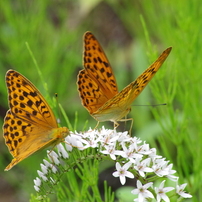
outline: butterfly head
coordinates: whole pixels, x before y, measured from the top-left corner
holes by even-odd
[[[60,130],[58,134],[57,138],[61,140],[64,140],[66,136],[67,137],[70,133],[69,130],[67,127],[60,127],[62,128],[57,128],[57,130]]]

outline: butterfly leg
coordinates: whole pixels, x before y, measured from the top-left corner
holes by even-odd
[[[116,130],[116,129],[120,124],[119,123],[115,121],[114,124],[114,130]]]
[[[133,124],[133,118],[131,118],[127,120],[131,120],[131,123],[129,132],[130,136],[131,136]]]
[[[98,127],[100,122],[98,121],[96,125],[93,130],[97,129],[97,127]]]
[[[123,121],[127,122],[125,121],[131,121],[131,122],[129,133],[130,137],[131,135],[133,123],[133,118],[127,118],[129,119],[125,118],[125,119],[118,120],[123,122]]]

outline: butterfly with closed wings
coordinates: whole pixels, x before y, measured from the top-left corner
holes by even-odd
[[[118,90],[115,77],[112,70],[111,66],[102,48],[98,41],[92,33],[88,31],[84,35],[84,48],[83,61],[84,69],[79,72],[78,77],[77,84],[79,93],[83,106],[87,109],[91,116],[97,120],[99,125],[99,122],[108,121],[114,122],[114,128],[118,128],[118,121],[123,121],[132,120],[134,119],[124,119],[124,117],[130,112],[132,103],[142,91],[153,77],[158,70],[166,59],[171,51],[172,47],[167,48],[152,65],[141,74],[138,78],[123,89],[122,91],[118,92]]]
[[[6,144],[11,154],[14,158],[10,164],[4,169],[7,171],[11,169],[11,168],[21,161],[37,151],[45,148],[52,145],[53,147],[64,140],[64,139],[69,133],[68,128],[64,127],[59,128],[55,117],[51,109],[48,104],[44,98],[34,85],[27,79],[19,73],[13,70],[9,70],[6,74],[6,85],[7,83],[9,105],[10,109],[8,110],[4,120],[3,131]]]

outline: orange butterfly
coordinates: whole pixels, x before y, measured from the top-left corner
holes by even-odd
[[[133,120],[131,119],[121,119],[124,117],[130,112],[132,103],[135,99],[142,91],[152,78],[161,66],[168,56],[172,48],[171,47],[167,48],[151,66],[147,69],[134,81],[127,86],[120,92],[118,92],[116,81],[110,64],[101,46],[95,37],[91,32],[86,32],[84,35],[84,54],[83,59],[84,69],[79,72],[77,81],[78,89],[83,106],[87,109],[93,118],[95,118],[98,122],[109,121],[114,122],[115,128],[120,124],[116,123],[119,121]]]
[[[10,152],[14,158],[10,164],[4,169],[7,171],[11,169],[11,168],[21,161],[37,151],[52,145],[54,146],[62,141],[69,133],[68,128],[64,127],[59,128],[54,115],[48,104],[41,94],[33,84],[27,79],[19,73],[13,70],[9,70],[6,74],[6,81],[9,97],[8,95],[10,109],[8,110],[4,120],[3,130],[4,134],[5,142]]]

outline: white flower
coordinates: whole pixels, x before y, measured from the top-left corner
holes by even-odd
[[[37,172],[39,176],[40,177],[44,180],[42,181],[47,181],[49,179],[44,175],[45,174],[40,171],[38,169]]]
[[[165,169],[163,169],[163,167],[167,162],[163,159],[156,159],[153,161],[153,165],[152,168],[154,171],[154,173],[160,177],[161,177],[165,176],[169,174],[167,170]]]
[[[127,132],[116,132],[116,130],[108,130],[103,127],[99,130],[90,130],[84,133],[72,133],[65,138],[65,147],[61,143],[57,147],[57,153],[52,150],[48,154],[49,161],[43,160],[44,164],[41,164],[41,171],[37,171],[39,178],[34,179],[34,189],[38,192],[40,192],[42,182],[45,181],[55,184],[62,174],[68,170],[65,169],[58,169],[57,165],[62,164],[59,168],[61,168],[64,163],[67,163],[69,169],[74,169],[73,167],[74,163],[68,163],[69,161],[74,159],[77,163],[77,153],[69,154],[74,149],[83,150],[89,148],[95,148],[96,152],[91,155],[87,152],[79,152],[79,162],[85,161],[87,153],[89,159],[97,156],[101,159],[103,158],[104,154],[110,156],[112,160],[116,163],[116,170],[112,175],[119,178],[122,185],[126,184],[126,177],[130,178],[134,178],[134,174],[138,177],[137,188],[132,191],[133,194],[138,194],[138,198],[133,201],[145,202],[149,199],[155,198],[153,194],[155,189],[157,202],[165,200],[164,201],[168,202],[170,201],[166,193],[174,189],[173,187],[164,187],[165,181],[161,182],[160,187],[152,187],[153,183],[151,181],[163,177],[173,181],[175,181],[179,178],[173,175],[176,171],[172,169],[173,165],[160,156],[156,155],[156,148],[150,148],[148,144],[135,137],[130,137]],[[189,198],[192,196],[183,191],[186,185],[185,184],[176,187],[177,193],[180,197]],[[151,182],[143,185],[139,180],[146,182]],[[69,159],[69,155],[73,155],[72,158]],[[129,168],[134,171],[128,171]]]
[[[49,152],[51,151],[47,151],[49,160],[55,164],[58,165],[60,164],[60,161],[58,159],[59,156],[58,155],[55,151],[51,150],[53,151]]]
[[[57,166],[52,165],[51,169],[54,174],[58,171],[56,167]]]
[[[121,184],[124,185],[126,181],[126,177],[130,178],[134,178],[134,176],[131,172],[127,171],[131,165],[131,162],[129,162],[125,164],[121,167],[120,163],[118,162],[116,162],[116,168],[117,172],[116,170],[112,175],[115,177],[119,177],[120,179]]]
[[[67,152],[64,148],[62,144],[61,143],[57,145],[57,148],[60,155],[65,159],[69,158],[69,156]]]
[[[174,170],[172,170],[173,164],[168,164],[169,161],[167,161],[167,165],[166,163],[163,167],[163,169],[166,169],[168,174],[166,175],[167,177],[168,178],[173,181],[177,181],[178,179],[178,177],[173,175],[173,174],[177,172]]]
[[[75,134],[71,132],[69,133],[71,134],[66,137],[64,143],[65,141],[65,146],[67,150],[68,151],[72,151],[73,147],[75,147],[79,149],[83,149],[83,145],[81,140],[83,137],[75,132],[77,134]]]
[[[81,142],[86,146],[83,146],[83,149],[90,148],[88,147],[95,148],[99,146],[100,137],[98,136],[97,135],[92,129],[91,131],[87,131],[84,135],[82,139],[81,137]]]
[[[43,161],[45,165],[47,168],[53,166],[45,159],[43,159]]]
[[[138,199],[136,199],[133,201],[143,202],[146,200],[144,199],[153,198],[154,198],[153,194],[150,191],[146,190],[154,184],[151,182],[144,185],[142,185],[142,184],[138,179],[137,181],[137,189],[132,190],[131,193],[136,195],[137,193],[138,195]]]
[[[34,189],[38,192],[40,191],[40,188],[38,186],[34,185]]]
[[[41,164],[40,164],[42,172],[46,175],[48,173],[48,169],[45,165]]]
[[[136,137],[131,138],[129,134],[128,136],[128,131],[124,131],[126,132],[120,132],[117,134],[116,135],[117,131],[115,134],[117,137],[118,135],[118,137],[117,141],[121,143],[126,142],[130,142],[131,143],[134,138],[136,140],[133,142],[138,142]]]
[[[34,179],[34,184],[39,187],[41,185],[41,181],[37,176],[35,180]]]
[[[122,158],[123,157],[127,159],[128,159],[134,163],[136,158],[137,158],[141,159],[143,156],[143,155],[136,152],[137,150],[137,146],[136,142],[135,142],[131,144],[130,144],[128,148],[125,146],[125,142],[123,142],[121,143],[123,150]]]
[[[70,137],[68,135],[65,139],[65,146],[67,150],[68,151],[72,151],[73,147],[72,146],[69,142],[70,141]]]
[[[145,172],[153,172],[153,169],[148,167],[150,166],[149,165],[151,160],[152,159],[148,158],[146,159],[145,159],[141,161],[141,159],[137,159],[136,161],[136,165],[134,167],[139,173],[142,177],[145,177]]]
[[[112,159],[115,160],[116,160],[116,156],[114,155],[120,155],[124,152],[122,151],[115,150],[115,145],[106,145],[104,146],[106,150],[100,151],[101,153],[105,154],[109,154]]]
[[[157,202],[160,202],[162,198],[165,202],[170,202],[169,198],[168,197],[165,193],[166,193],[174,189],[173,187],[164,187],[165,180],[163,181],[162,181],[159,187],[160,188],[155,187],[155,191],[157,195]]]
[[[149,157],[153,160],[160,158],[162,158],[162,156],[157,155],[156,152],[156,148],[152,148],[150,149],[151,153],[150,152]]]
[[[40,190],[40,188],[39,188],[41,185],[41,181],[37,176],[35,180],[34,181],[34,185],[35,183],[34,188],[38,193]]]
[[[185,198],[191,198],[192,196],[192,195],[185,193],[184,190],[187,184],[186,182],[185,184],[179,185],[176,186],[176,193],[182,197]]]
[[[65,141],[65,146],[68,152],[69,150],[71,152],[73,148],[74,145],[76,148],[77,142],[77,141],[75,137],[74,138],[74,134],[71,134],[66,137],[64,143]]]
[[[100,141],[101,145],[105,146],[106,145],[114,145],[117,140],[118,140],[119,136],[116,132],[117,131],[112,130],[114,131],[109,130],[105,130],[105,134],[104,132],[103,135],[100,137]]]
[[[150,144],[146,144],[144,141],[144,144],[140,146],[139,145],[137,152],[138,150],[138,153],[146,155],[152,154],[150,153],[154,152],[150,150],[149,145]]]

